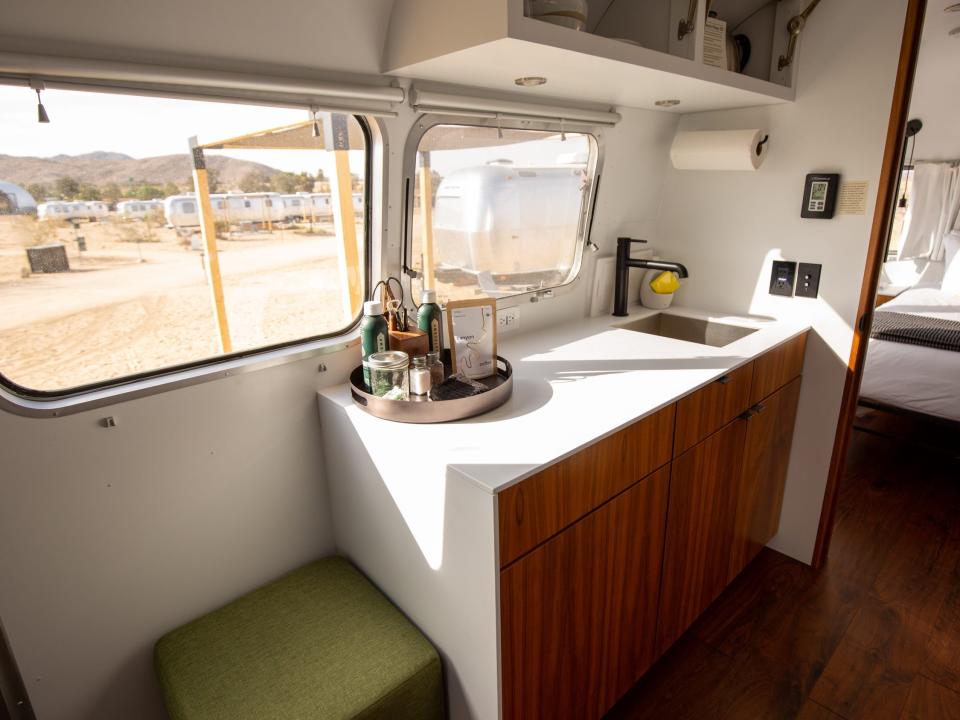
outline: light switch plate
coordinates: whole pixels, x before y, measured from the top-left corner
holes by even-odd
[[[772,266],[772,270],[769,290],[770,294],[778,295],[788,297],[792,297],[794,293],[794,287],[797,269],[797,263],[793,261],[774,260]]]
[[[520,329],[520,308],[515,306],[513,307],[505,308],[497,310],[497,316],[498,332],[509,332]]]
[[[818,294],[821,275],[822,265],[810,263],[799,263],[797,274],[796,289],[795,294],[797,297],[816,298]]]

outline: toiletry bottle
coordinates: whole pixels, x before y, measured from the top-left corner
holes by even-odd
[[[434,352],[442,351],[442,333],[441,308],[436,302],[436,292],[432,290],[423,290],[421,301],[417,317],[419,329],[427,333],[429,345],[429,351]]]
[[[371,389],[369,370],[366,363],[367,359],[371,354],[387,351],[389,342],[388,325],[383,313],[382,303],[376,301],[369,301],[364,303],[364,315],[360,326],[364,381],[367,389]]]

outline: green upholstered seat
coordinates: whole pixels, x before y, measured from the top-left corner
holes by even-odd
[[[155,665],[171,720],[313,720],[321,718],[377,718],[431,720],[444,717],[441,664],[437,652],[424,636],[360,573],[342,557],[329,557],[300,569],[162,637],[155,647]]]

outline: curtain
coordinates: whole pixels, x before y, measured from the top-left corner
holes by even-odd
[[[960,213],[960,166],[956,163],[917,162],[915,166],[910,204],[904,222],[898,259],[925,259],[938,262],[944,258],[944,236],[957,226]]]

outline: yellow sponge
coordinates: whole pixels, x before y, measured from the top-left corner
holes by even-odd
[[[653,291],[658,294],[670,294],[676,291],[681,286],[676,273],[669,271],[664,271],[650,282],[650,286]]]

